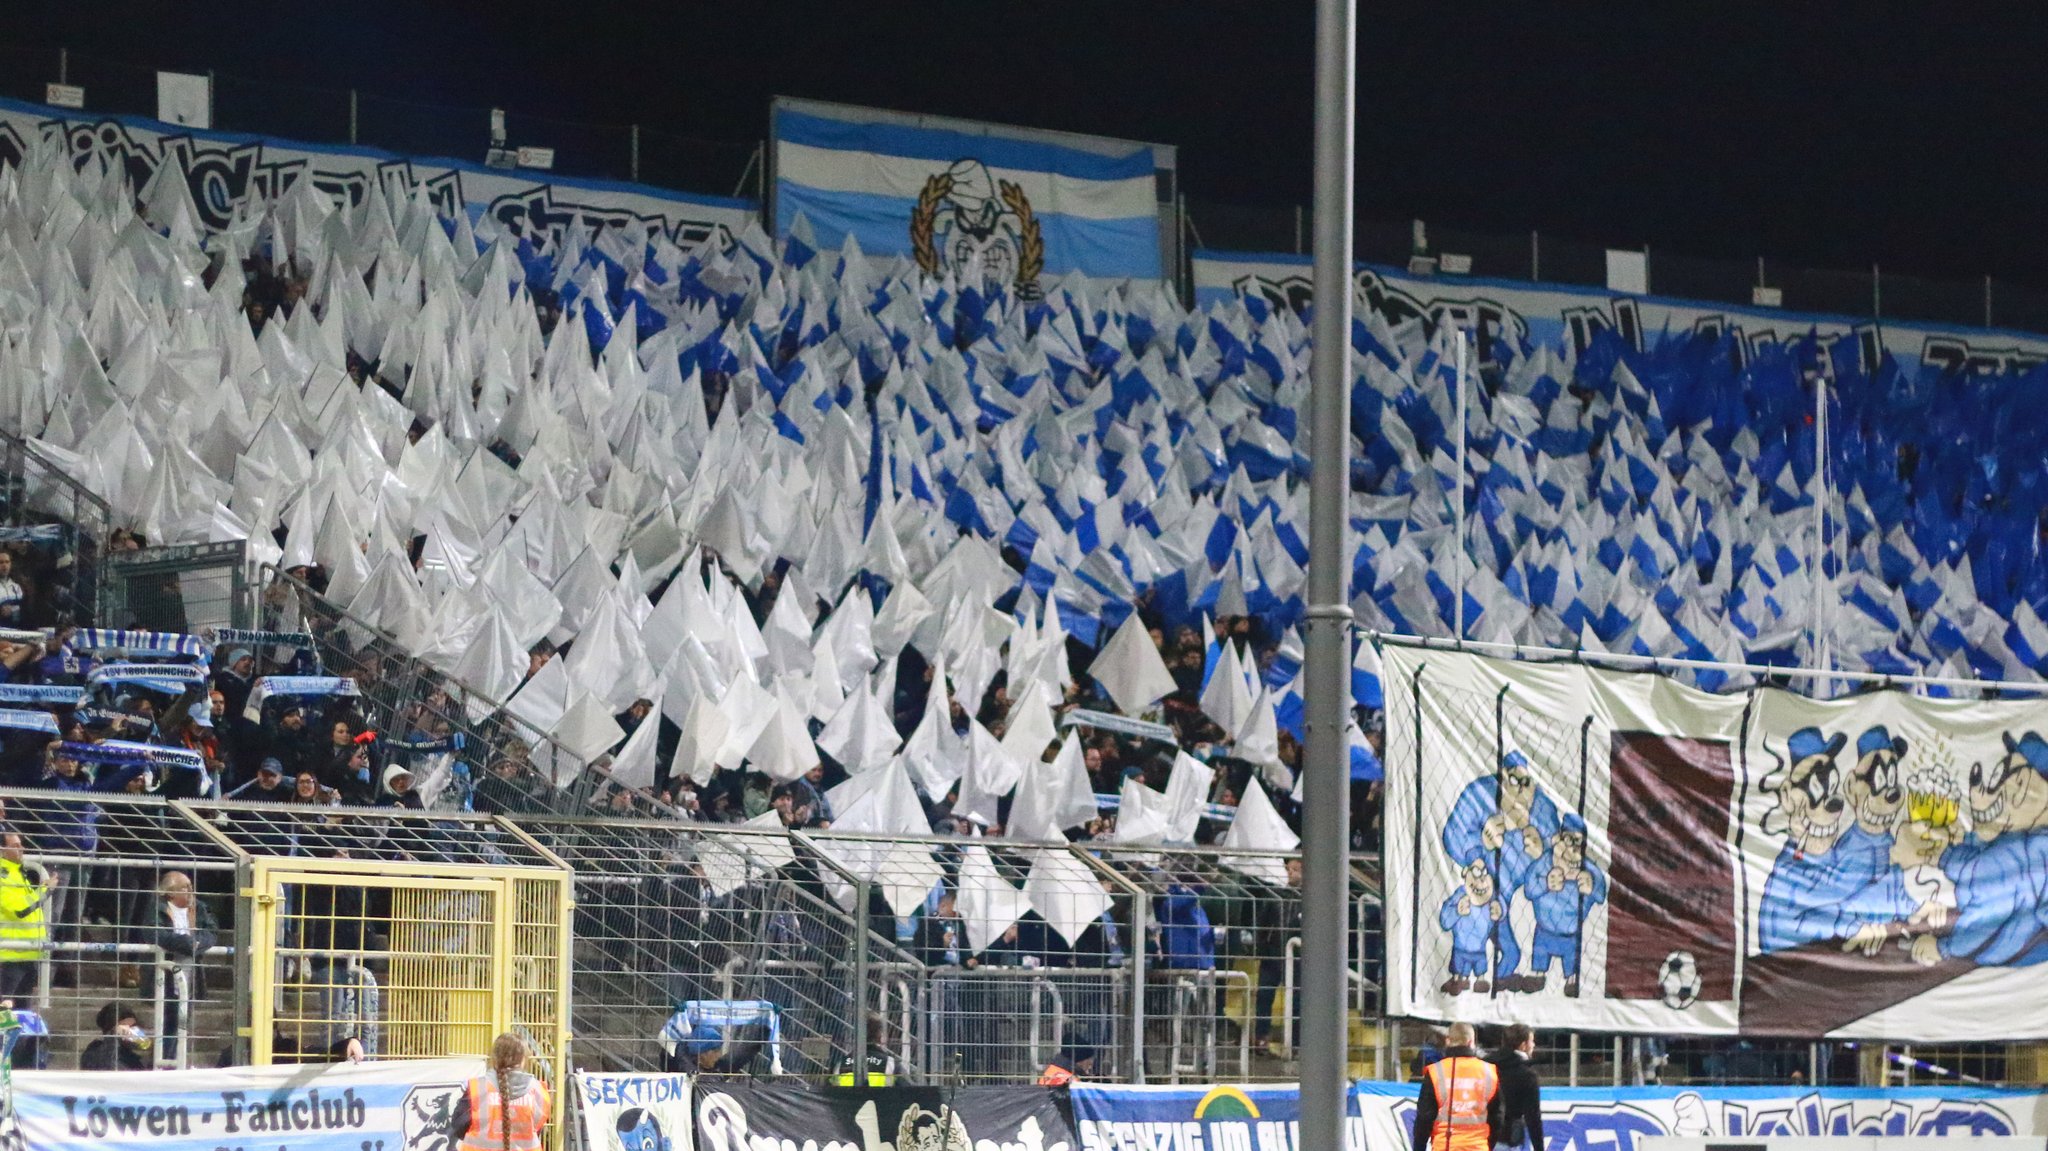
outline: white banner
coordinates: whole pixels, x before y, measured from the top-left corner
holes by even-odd
[[[691,1084],[688,1076],[679,1074],[593,1074],[580,1072],[574,1075],[577,1108],[583,1135],[582,1151],[690,1151],[693,1145],[694,1120],[691,1109]]]
[[[1479,1022],[1529,1021],[1588,1030],[1987,1042],[2048,1036],[2048,819],[2048,703],[1932,700],[1889,691],[1824,702],[1769,688],[1725,697],[1697,691],[1652,674],[1603,671],[1572,663],[1521,663],[1388,644],[1384,653],[1387,702],[1386,855],[1390,1014]]]
[[[0,1144],[32,1151],[364,1151],[450,1151],[457,1137],[450,1131],[453,1109],[469,1077],[482,1071],[481,1059],[443,1059],[153,1072],[20,1072],[12,1080],[12,1113],[0,1127]]]
[[[1375,311],[1392,323],[1423,316],[1433,322],[1447,318],[1478,331],[1481,354],[1488,353],[1493,332],[1504,331],[1552,346],[1570,345],[1582,351],[1598,329],[1614,329],[1638,348],[1664,331],[1733,331],[1743,352],[1817,333],[1828,339],[1855,334],[1865,371],[1874,366],[1880,348],[1908,364],[1921,363],[1980,371],[2022,370],[2048,361],[2048,336],[2006,330],[1840,316],[1616,293],[1601,288],[1532,283],[1467,276],[1413,276],[1393,267],[1359,264],[1354,272],[1358,307]],[[1279,306],[1302,308],[1311,300],[1310,258],[1286,254],[1197,251],[1192,262],[1197,305],[1251,293]]]
[[[338,204],[359,204],[375,180],[392,196],[407,195],[415,184],[426,184],[443,214],[452,216],[458,205],[495,220],[517,234],[553,242],[577,219],[594,233],[633,219],[687,247],[719,233],[737,233],[758,216],[756,206],[748,201],[690,195],[633,183],[552,176],[540,180],[525,172],[496,170],[458,160],[409,158],[370,148],[298,143],[245,134],[200,131],[135,116],[108,116],[0,99],[0,163],[17,163],[32,142],[54,132],[62,135],[75,160],[97,156],[124,166],[132,188],[140,192],[162,163],[174,163],[184,175],[202,224],[212,231],[226,226],[236,208],[256,193],[274,202],[300,180],[309,178]]]

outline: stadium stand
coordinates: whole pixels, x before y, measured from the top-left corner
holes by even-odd
[[[1307,461],[1298,450],[1308,351],[1302,318],[1254,298],[1190,312],[1165,287],[1068,282],[1028,303],[889,260],[746,231],[689,251],[631,224],[546,245],[378,186],[344,209],[304,182],[203,235],[184,183],[73,165],[48,139],[0,173],[0,418],[11,466],[0,579],[7,816],[54,887],[36,995],[70,983],[60,1040],[82,1039],[97,1002],[132,985],[154,1006],[161,1062],[186,1066],[232,1030],[205,1002],[224,937],[161,907],[182,877],[208,907],[229,898],[235,855],[191,821],[250,801],[307,805],[255,845],[286,856],[336,806],[505,814],[576,872],[579,1034],[618,1066],[652,1064],[669,1009],[684,1002],[773,1002],[789,1067],[819,1071],[852,1042],[855,993],[890,1010],[908,1067],[1015,1078],[1077,1043],[1204,1081],[1282,1074],[1252,1050],[1293,1030],[1271,991],[1290,982],[1295,832]],[[1354,607],[1370,628],[1447,636],[1463,554],[1467,638],[1712,661],[2032,681],[2047,658],[2040,468],[2042,429],[2007,376],[1934,376],[1809,340],[1738,355],[1727,339],[1668,332],[1640,351],[1604,331],[1585,353],[1505,342],[1479,350],[1468,396],[1474,516],[1454,535],[1454,334],[1364,314],[1355,328]],[[242,540],[263,576],[213,635],[96,617],[115,554]],[[1374,847],[1380,716],[1372,645],[1355,662],[1354,845]],[[1361,856],[1354,970],[1360,1020],[1373,1014],[1373,864]],[[1836,432],[1818,465],[1811,411],[1825,378]],[[1710,690],[1742,686],[1739,672],[1682,672]],[[1376,1035],[1366,1057],[1400,1062],[1399,1041]]]

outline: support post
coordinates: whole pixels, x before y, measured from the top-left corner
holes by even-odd
[[[351,145],[359,143],[359,112],[358,91],[352,87],[348,93],[348,138]]]
[[[1985,274],[1984,279],[1984,325],[1988,328],[1994,326],[1993,291],[1993,280],[1991,274]]]
[[[68,84],[68,48],[60,47],[59,54],[58,83],[63,84]]]
[[[854,1071],[854,1083],[866,1087],[865,1062],[871,1038],[868,1026],[868,984],[870,972],[869,921],[873,890],[870,882],[864,878],[856,886],[857,904],[855,918],[853,967],[851,1060]]]
[[[1295,252],[1298,256],[1305,251],[1305,215],[1302,205],[1296,204],[1294,208],[1295,242]]]
[[[1872,313],[1873,319],[1882,320],[1881,279],[1880,266],[1874,262],[1872,266]]]
[[[1348,1057],[1346,973],[1350,796],[1346,723],[1351,706],[1349,673],[1352,620],[1346,587],[1351,568],[1348,535],[1350,356],[1356,0],[1317,0],[1314,159],[1311,486],[1306,663],[1307,743],[1305,762],[1303,992],[1299,1146],[1319,1149],[1344,1147]]]
[[[1460,641],[1466,639],[1465,620],[1465,601],[1467,556],[1466,533],[1466,515],[1468,399],[1468,363],[1466,333],[1460,328],[1456,333],[1456,389],[1454,423],[1456,427],[1455,463],[1457,475],[1454,510],[1454,618],[1455,638]]]
[[[630,150],[629,172],[631,180],[638,182],[640,178],[640,126],[635,123],[630,126],[630,134],[629,138]]]
[[[1146,977],[1144,941],[1147,937],[1149,906],[1144,893],[1133,893],[1131,917],[1132,943],[1125,949],[1131,966],[1130,1022],[1130,1049],[1131,1065],[1125,1080],[1133,1084],[1142,1085],[1146,1082],[1145,1067],[1146,1044],[1145,1033],[1147,1023],[1145,1005]]]
[[[1530,277],[1531,281],[1540,281],[1541,277],[1540,268],[1540,236],[1538,230],[1532,229],[1530,235],[1530,252],[1531,266]]]

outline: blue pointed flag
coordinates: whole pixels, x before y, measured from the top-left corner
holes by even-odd
[[[1370,639],[1361,639],[1352,666],[1352,694],[1356,705],[1374,709],[1383,709],[1385,704],[1382,680],[1383,668],[1379,652]]]

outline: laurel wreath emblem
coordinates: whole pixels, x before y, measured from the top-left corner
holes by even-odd
[[[998,181],[998,196],[1006,208],[1017,217],[1019,235],[1018,268],[1014,286],[1022,298],[1033,299],[1039,295],[1038,281],[1044,266],[1045,251],[1041,228],[1032,207],[1019,184],[1009,181]],[[944,171],[929,177],[922,188],[910,219],[909,232],[914,257],[922,271],[935,276],[945,271],[935,236],[935,225],[940,208],[955,187],[955,180]]]

